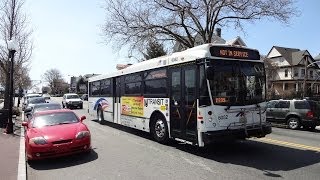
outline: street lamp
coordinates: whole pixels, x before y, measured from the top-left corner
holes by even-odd
[[[13,81],[14,63],[14,53],[16,52],[17,48],[17,47],[16,43],[14,39],[12,39],[8,41],[8,43],[9,57],[11,58],[10,75],[9,93],[9,98],[8,121],[6,129],[6,133],[9,134],[13,133],[13,123],[12,119],[13,113],[12,114],[13,100]]]

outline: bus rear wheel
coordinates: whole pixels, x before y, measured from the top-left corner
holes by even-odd
[[[103,111],[101,107],[100,106],[97,112],[97,117],[98,121],[100,124],[104,124],[104,120],[105,122],[104,118]]]
[[[151,128],[150,128],[153,138],[158,142],[163,144],[168,142],[169,138],[168,127],[166,122],[163,116],[157,115],[152,120]]]

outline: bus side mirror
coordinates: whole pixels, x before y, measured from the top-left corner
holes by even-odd
[[[208,80],[212,80],[214,76],[214,68],[212,66],[208,66],[210,67],[207,67],[206,72],[206,76]]]

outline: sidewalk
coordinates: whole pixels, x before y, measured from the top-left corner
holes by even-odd
[[[12,134],[5,134],[5,128],[0,128],[0,175],[1,175],[0,179],[9,180],[14,180],[21,179],[21,177],[19,176],[26,177],[26,174],[21,174],[23,175],[18,174],[21,169],[19,171],[19,166],[22,162],[19,162],[20,151],[21,137],[21,121],[22,123],[21,117],[23,116],[19,115],[14,121],[14,133]],[[0,103],[0,108],[2,108],[4,103]],[[25,165],[24,163],[24,167],[25,169]]]
[[[0,169],[1,179],[11,180],[16,180],[18,175],[18,168],[19,160],[20,148],[21,124],[21,120],[17,119],[15,124],[14,127],[14,134],[5,134],[5,128],[0,128],[0,145],[1,143],[0,150],[1,157],[0,160]]]

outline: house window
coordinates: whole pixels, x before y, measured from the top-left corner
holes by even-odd
[[[305,77],[305,69],[301,69],[301,77]]]
[[[310,74],[310,78],[313,78],[313,71],[311,69]]]
[[[288,83],[285,83],[284,86],[284,90],[288,90]]]
[[[294,77],[298,77],[299,73],[297,68],[295,68],[293,69],[294,73]]]
[[[285,77],[288,77],[288,69],[285,69]]]

